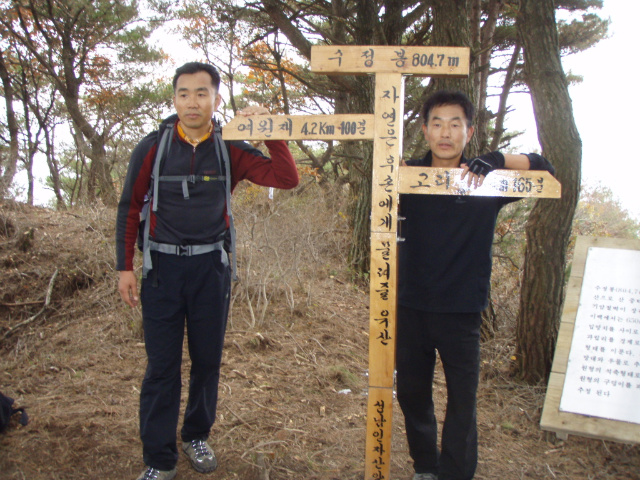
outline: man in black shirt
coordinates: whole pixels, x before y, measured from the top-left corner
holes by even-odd
[[[491,269],[491,251],[497,216],[501,207],[516,199],[503,197],[414,195],[402,195],[400,201],[404,242],[399,245],[399,273],[396,369],[398,399],[404,414],[408,441],[415,471],[414,480],[472,480],[477,464],[476,396],[479,373],[479,348],[481,313],[487,306]],[[459,92],[440,91],[432,95],[423,106],[423,132],[431,150],[423,159],[407,162],[407,166],[426,166],[452,168],[463,168],[463,177],[474,187],[480,186],[488,173],[494,169],[541,170],[554,171],[550,163],[538,154],[515,155],[492,152],[468,161],[462,152],[473,135],[474,106],[465,95]],[[434,412],[432,385],[437,351],[442,361],[447,385],[447,406],[441,441],[441,452],[437,446],[437,424]]]

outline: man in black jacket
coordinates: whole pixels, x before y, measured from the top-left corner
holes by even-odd
[[[400,201],[404,242],[399,245],[399,273],[396,347],[397,389],[398,399],[405,417],[407,436],[415,471],[414,480],[470,480],[474,477],[477,461],[476,397],[479,373],[479,348],[481,313],[487,306],[491,271],[491,251],[497,216],[501,207],[515,199],[502,197],[431,195],[402,195]],[[426,156],[418,161],[408,161],[406,165],[454,168],[463,167],[463,177],[474,187],[481,185],[486,175],[494,169],[541,170],[555,171],[548,161],[538,154],[514,155],[493,152],[467,161],[462,152],[473,135],[474,106],[465,95],[459,92],[440,91],[432,95],[423,106],[423,131],[430,148]],[[432,386],[437,350],[442,362],[447,386],[447,405],[440,450],[437,446],[437,425],[434,410]]]
[[[186,322],[191,367],[188,399],[181,431],[182,448],[196,470],[203,473],[215,470],[217,461],[207,439],[215,419],[221,358],[229,304],[230,266],[226,243],[232,220],[229,208],[230,192],[240,180],[247,179],[259,185],[293,189],[299,181],[296,166],[285,141],[265,141],[270,158],[245,142],[223,142],[212,116],[221,101],[218,92],[220,80],[217,70],[211,65],[193,62],[178,68],[174,77],[174,105],[177,113],[164,121],[160,129],[144,138],[133,151],[117,214],[116,239],[117,267],[119,271],[119,292],[124,302],[133,307],[139,303],[137,280],[133,267],[136,240],[143,246],[143,277],[141,295],[145,344],[148,362],[140,397],[140,432],[143,445],[143,459],[147,467],[137,480],[172,480],[176,475],[177,450],[176,435],[180,403],[182,346]],[[247,107],[239,115],[258,115],[269,113],[264,107]]]

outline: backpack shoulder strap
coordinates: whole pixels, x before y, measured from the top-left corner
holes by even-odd
[[[153,190],[154,196],[153,194],[152,210],[157,211],[158,184],[160,176],[160,166],[165,150],[166,149],[173,131],[174,123],[166,124],[165,130],[162,133],[156,154],[152,172]]]
[[[166,125],[164,131],[161,133],[152,171],[151,179],[151,183],[148,196],[150,197],[151,205],[151,211],[157,211],[160,170],[160,166],[163,156],[171,137],[173,129],[173,122]],[[142,270],[143,278],[146,278],[148,273],[152,268],[152,263],[149,240],[151,217],[148,213],[144,226],[143,243],[143,266]]]
[[[226,211],[229,222],[229,226],[231,241],[232,267],[232,273],[234,282],[238,280],[237,273],[236,250],[236,235],[231,207],[231,164],[226,145],[222,138],[220,124],[215,120],[213,132],[216,151],[218,158],[222,160],[222,164],[224,169],[225,181],[226,207]]]

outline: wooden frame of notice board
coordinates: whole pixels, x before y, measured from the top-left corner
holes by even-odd
[[[569,434],[628,443],[640,443],[640,424],[638,414],[634,413],[631,419],[624,420],[625,408],[613,415],[614,409],[606,410],[607,402],[622,392],[626,399],[640,397],[640,349],[638,301],[640,297],[640,263],[636,263],[640,252],[640,240],[629,240],[609,238],[578,237],[560,325],[554,358],[540,424],[542,429],[555,432],[558,438],[566,439]],[[606,259],[606,255],[628,255],[633,261],[623,267],[632,272],[630,277],[625,276],[624,286],[609,289],[603,301],[599,284],[605,282],[597,278],[585,278],[585,272],[591,247],[593,265],[598,265],[596,258]],[[592,267],[587,273],[587,277],[592,277],[596,267]],[[586,414],[592,408],[600,411],[596,414]],[[613,359],[613,354],[619,354],[621,358]],[[609,252],[602,249],[613,249],[617,252]]]

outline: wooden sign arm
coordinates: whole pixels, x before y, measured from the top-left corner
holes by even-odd
[[[549,172],[534,170],[494,170],[486,176],[482,185],[477,188],[468,185],[467,178],[462,179],[463,168],[448,168],[401,166],[399,170],[399,183],[398,192],[402,194],[428,194],[451,195],[489,196],[552,198],[561,198],[561,185]]]
[[[341,115],[280,115],[236,116],[223,127],[222,134],[224,140],[363,140],[371,140],[374,136],[374,116],[370,114],[343,114]]]

